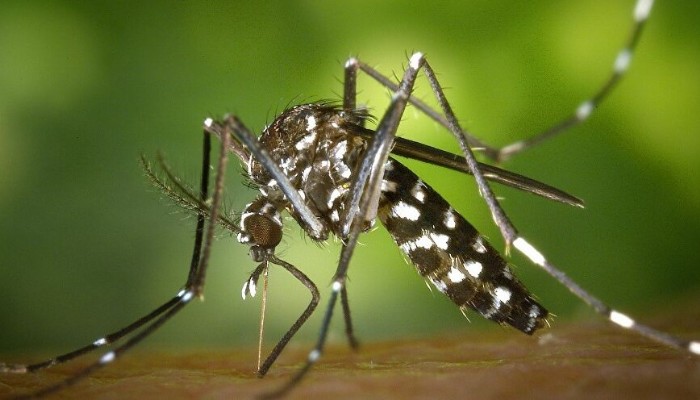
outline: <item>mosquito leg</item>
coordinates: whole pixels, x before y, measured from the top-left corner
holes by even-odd
[[[512,242],[518,237],[518,233],[496,199],[482,172],[479,167],[464,131],[459,124],[448,102],[433,70],[427,61],[425,60],[423,70],[428,80],[439,105],[448,123],[449,130],[458,141],[468,167],[475,179],[480,193],[487,205],[492,215],[493,220],[499,228],[506,243],[506,251]]]
[[[600,88],[587,100],[582,102],[571,114],[555,125],[527,139],[515,142],[497,150],[496,161],[504,161],[521,152],[553,137],[586,120],[597,106],[602,102],[617,85],[629,68],[636,47],[653,5],[653,0],[638,0],[633,11],[633,27],[628,39],[619,52],[614,62],[612,72]]]
[[[351,58],[346,63],[346,77],[348,69],[352,69],[355,71],[359,69],[382,85],[395,92],[399,90],[399,85],[388,78],[369,65],[355,58]],[[444,127],[449,128],[449,123],[445,117],[426,103],[419,99],[411,96],[408,101],[417,108]],[[482,149],[485,155],[494,159],[498,156],[498,150],[491,147],[478,139],[472,134],[465,130],[464,132],[470,146]]]
[[[104,366],[110,363],[154,332],[158,328],[184,307],[192,298],[192,292],[183,290],[176,298],[177,302],[161,315],[137,334],[133,336],[127,341],[113,350],[104,354],[95,362],[80,370],[68,378],[53,385],[48,386],[20,398],[37,398],[49,395],[59,391],[76,383],[87,377]]]
[[[517,154],[563,132],[587,119],[598,105],[605,99],[622,78],[629,68],[633,54],[653,5],[653,0],[637,0],[633,13],[633,27],[628,39],[614,61],[612,73],[598,90],[588,100],[584,101],[568,116],[551,127],[527,139],[515,142],[500,148],[489,145],[475,137],[470,131],[464,130],[464,134],[469,145],[474,148],[478,148],[480,152],[490,159],[497,161],[504,161]],[[398,84],[394,82],[368,65],[352,57],[346,64],[346,80],[349,63],[353,64],[352,68],[361,70],[382,85],[394,91],[398,91]],[[449,129],[450,122],[440,113],[419,99],[412,97],[408,101],[438,123]]]
[[[343,312],[346,330],[345,331],[350,347],[354,350],[357,350],[359,347],[359,343],[354,333],[352,321],[350,308],[348,298],[347,290],[344,284],[341,289],[340,296]]]
[[[540,267],[573,293],[577,297],[593,308],[596,312],[617,325],[633,331],[654,341],[676,348],[700,355],[700,341],[693,341],[685,340],[636,322],[631,318],[625,314],[613,309],[594,296],[589,293],[554,265],[547,261],[543,254],[530,244],[524,237],[519,237],[513,242],[513,246],[517,249],[532,262]]]
[[[199,214],[195,231],[195,240],[192,258],[186,286],[175,297],[147,315],[126,327],[112,334],[97,340],[92,344],[52,360],[27,366],[6,366],[0,363],[0,371],[21,373],[35,371],[55,364],[59,362],[64,362],[89,352],[104,345],[111,344],[139,328],[144,328],[124,343],[105,353],[96,361],[64,380],[33,393],[27,395],[27,397],[40,397],[51,394],[80,381],[105,365],[110,363],[154,332],[191,301],[195,294],[201,294],[204,274],[208,253],[214,232],[211,226],[215,224],[220,203],[220,187],[223,183],[223,171],[225,167],[227,156],[227,144],[224,140],[217,170],[216,184],[219,194],[215,191],[212,203],[210,228],[206,233],[206,241],[204,235],[205,215]],[[207,198],[209,169],[209,156],[211,144],[210,135],[204,131],[202,182],[200,193],[203,202]],[[205,253],[200,252],[204,243]]]
[[[225,134],[220,138],[221,144],[220,148],[219,161],[217,167],[213,193],[211,201],[211,210],[205,238],[203,245],[195,248],[201,248],[201,257],[196,261],[193,253],[192,264],[195,267],[190,270],[190,275],[188,278],[187,287],[192,289],[197,298],[202,296],[208,262],[211,252],[211,248],[215,233],[220,206],[222,201],[225,171],[228,160],[228,150],[231,139],[230,134]],[[207,200],[205,183],[208,183],[209,169],[209,164],[203,162],[202,177],[202,182],[200,194],[203,201]],[[203,225],[198,222],[205,220],[205,215],[200,214],[198,218],[197,231],[196,237],[202,242],[202,235],[200,231],[203,230]],[[205,131],[205,147],[210,147],[208,143],[210,135]],[[207,119],[204,124],[209,127],[212,121],[211,119]],[[211,151],[205,150],[205,155]],[[204,161],[208,161],[208,156],[206,156]],[[200,255],[195,250],[196,255]]]
[[[274,256],[270,256],[269,261],[283,267],[288,271],[305,286],[311,293],[312,297],[308,306],[280,340],[262,364],[258,371],[258,375],[261,377],[265,375],[280,354],[291,339],[310,316],[318,305],[320,298],[319,292],[315,284],[301,271],[292,265]]]
[[[342,248],[338,267],[331,287],[332,289],[321,326],[321,328],[317,342],[313,349],[308,355],[306,361],[300,370],[280,388],[263,396],[263,398],[278,398],[283,396],[296,386],[305,376],[312,367],[321,357],[324,348],[334,309],[338,298],[338,294],[342,292],[347,275],[347,270],[359,237],[359,229],[352,233]]]
[[[127,326],[121,329],[96,340],[90,344],[75,350],[38,363],[30,364],[8,364],[0,363],[0,372],[11,373],[31,373],[70,361],[104,346],[115,343],[127,335],[145,325],[171,308],[180,301],[179,295],[174,297],[156,309]]]
[[[358,232],[365,223],[370,221],[376,216],[376,212],[380,189],[380,182],[383,176],[384,165],[388,159],[398,126],[413,89],[418,72],[424,63],[423,53],[414,53],[411,57],[407,68],[397,91],[393,94],[391,102],[376,128],[376,134],[370,141],[364,157],[352,182],[348,204],[345,209],[345,214],[342,218],[342,237],[349,237],[351,228]],[[361,220],[357,220],[358,216]]]
[[[343,107],[347,110],[352,110],[356,109],[357,79],[357,73],[359,65],[359,61],[355,58],[351,58],[345,62],[344,73]],[[359,343],[354,333],[347,291],[345,286],[343,285],[340,293],[343,310],[347,338],[351,348],[355,349],[359,348]]]
[[[106,345],[113,344],[125,336],[145,325],[171,308],[178,303],[184,292],[180,293],[148,314],[142,317],[125,327],[102,337],[96,340],[92,343],[86,346],[39,363],[24,365],[20,364],[8,365],[0,363],[0,372],[24,373],[29,372],[33,372],[66,362],[95,350]],[[195,248],[193,252],[193,259],[198,259],[202,233],[200,225],[204,224],[204,220],[198,221],[196,231]],[[207,149],[211,146],[207,135],[205,133],[205,138],[203,162],[209,166],[209,155]],[[203,183],[202,187],[206,196],[208,178],[208,174],[203,176]],[[190,270],[190,276],[194,267],[193,261]]]
[[[356,110],[357,76],[357,70],[360,63],[356,58],[351,58],[346,61],[344,68],[344,75],[343,106],[344,110]]]

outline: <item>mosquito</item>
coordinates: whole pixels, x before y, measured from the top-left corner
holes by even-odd
[[[392,154],[471,174],[508,249],[514,248],[612,323],[663,344],[700,355],[700,342],[681,339],[637,322],[629,316],[604,304],[557,268],[515,228],[491,190],[491,182],[505,185],[573,206],[582,206],[581,200],[547,184],[475,160],[475,151],[493,161],[503,161],[586,120],[630,67],[631,58],[653,4],[652,0],[638,0],[633,11],[633,27],[629,38],[615,60],[610,77],[591,98],[581,103],[569,117],[534,137],[499,148],[491,147],[460,126],[432,67],[422,52],[412,54],[398,84],[356,57],[345,62],[342,104],[320,102],[297,105],[284,111],[256,137],[237,116],[230,115],[218,120],[208,118],[204,121],[201,179],[198,193],[182,183],[162,158],[157,161],[160,173],[156,172],[146,158],[141,159],[149,179],[170,198],[197,215],[194,248],[186,281],[177,294],[156,309],[123,328],[71,352],[35,364],[0,364],[1,373],[31,373],[63,363],[109,345],[112,349],[65,380],[28,395],[32,397],[46,396],[73,384],[115,360],[152,333],[191,302],[203,294],[215,230],[219,225],[236,234],[239,242],[248,246],[256,267],[242,287],[242,297],[256,296],[258,281],[273,265],[285,269],[311,292],[310,303],[259,366],[258,375],[265,375],[294,335],[313,313],[321,300],[318,288],[298,267],[278,257],[275,252],[283,237],[284,213],[289,214],[312,241],[323,242],[335,235],[343,243],[318,339],[302,367],[282,386],[265,397],[279,397],[296,387],[322,355],[335,307],[340,299],[349,346],[357,347],[350,311],[346,279],[359,238],[379,220],[406,258],[417,268],[417,272],[464,311],[473,311],[488,319],[530,335],[547,325],[550,314],[517,278],[502,255],[433,188],[395,158]],[[396,136],[404,111],[409,103],[447,129],[459,144],[462,153],[454,154]],[[261,193],[247,205],[236,221],[221,212],[224,176],[230,153],[245,166],[248,179]],[[357,78],[362,73],[392,91],[391,102],[373,129],[365,128],[371,117],[367,110],[357,106]],[[437,111],[411,95],[420,72],[426,77],[438,105]],[[212,135],[221,142],[212,185],[210,179]]]

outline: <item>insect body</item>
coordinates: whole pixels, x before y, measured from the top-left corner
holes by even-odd
[[[417,268],[419,273],[460,307],[473,309],[485,317],[500,323],[508,324],[530,335],[543,324],[548,312],[535,301],[520,282],[513,275],[505,260],[480,236],[478,232],[437,193],[397,160],[388,158],[380,188],[377,216],[401,249]],[[316,240],[326,240],[329,232],[342,238],[341,216],[347,213],[346,205],[352,176],[367,148],[366,140],[355,133],[362,131],[367,114],[322,104],[306,104],[289,109],[276,119],[262,134],[259,141],[276,162],[307,205],[323,226],[320,236],[313,236],[314,232],[306,231]],[[250,178],[259,186],[262,196],[245,209],[240,227],[244,230],[249,216],[259,215],[252,209],[259,209],[261,199],[267,199],[266,208],[280,210],[285,209],[304,227],[304,222],[279,189],[277,183],[259,163],[251,158],[248,167]],[[246,231],[239,235],[239,242],[256,246],[260,245]],[[361,230],[366,231],[375,220],[370,220]]]

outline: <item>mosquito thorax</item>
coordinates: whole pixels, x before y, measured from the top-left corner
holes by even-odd
[[[345,203],[352,179],[352,172],[358,164],[367,147],[366,141],[354,133],[363,126],[369,115],[363,110],[346,110],[336,106],[322,103],[313,103],[293,107],[283,112],[264,131],[258,140],[289,180],[311,210],[319,219],[324,228],[322,234],[318,236],[312,235],[303,220],[284,198],[275,180],[271,178],[265,167],[253,158],[248,165],[248,172],[252,181],[258,184],[262,196],[268,198],[271,203],[275,203],[279,210],[286,209],[314,240],[325,240],[330,232],[340,235],[340,221],[345,211]]]

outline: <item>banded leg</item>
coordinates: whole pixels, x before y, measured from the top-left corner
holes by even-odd
[[[149,336],[176,314],[196,296],[201,295],[203,287],[206,268],[214,233],[215,223],[218,218],[218,209],[220,205],[223,182],[223,173],[227,160],[227,140],[223,140],[216,174],[215,187],[210,215],[210,222],[206,231],[204,230],[206,219],[204,214],[198,214],[193,253],[187,280],[184,288],[174,297],[150,313],[124,328],[101,338],[88,345],[76,350],[43,362],[26,365],[10,365],[0,364],[0,372],[23,373],[33,372],[72,360],[104,346],[113,344],[117,347],[105,353],[96,361],[64,380],[21,397],[22,398],[36,398],[49,395],[78,382],[102,367],[110,363]],[[200,199],[203,203],[208,197],[210,155],[211,140],[209,134],[205,132],[204,137],[202,174],[200,193]],[[129,334],[137,332],[125,342],[119,345],[115,345]]]
[[[633,26],[628,38],[614,60],[612,72],[600,88],[588,99],[579,104],[573,112],[562,120],[549,128],[524,140],[517,141],[502,147],[500,149],[488,148],[486,154],[498,161],[504,161],[521,152],[564,132],[570,128],[587,120],[598,105],[608,97],[610,92],[615,88],[630,66],[634,52],[650,14],[653,4],[653,0],[637,0],[633,12]]]
[[[546,259],[543,254],[534,247],[524,237],[520,236],[513,242],[513,246],[529,259],[533,263],[541,268],[553,277],[577,297],[593,308],[596,312],[615,324],[623,328],[628,329],[659,343],[695,354],[700,356],[700,341],[692,341],[680,338],[662,331],[657,330],[649,326],[638,323],[627,315],[610,307],[594,296],[589,293],[555,266]]]
[[[633,20],[633,25],[628,38],[614,60],[612,71],[608,78],[590,98],[580,103],[571,114],[548,128],[525,139],[497,148],[481,141],[468,131],[464,130],[465,135],[470,146],[477,149],[491,160],[502,162],[567,130],[587,120],[598,105],[604,101],[629,69],[635,50],[651,11],[653,4],[653,0],[637,0],[632,14]],[[345,83],[346,91],[344,99],[344,105],[355,105],[355,96],[348,94],[347,90],[355,87],[358,69],[382,85],[394,91],[398,90],[397,84],[370,66],[352,57],[345,65]],[[411,97],[409,101],[429,117],[450,130],[450,123],[446,117],[419,99]]]

